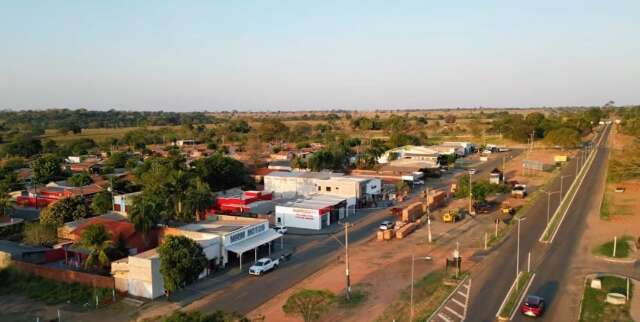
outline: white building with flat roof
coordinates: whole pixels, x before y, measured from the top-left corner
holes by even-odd
[[[232,258],[238,261],[242,269],[243,254],[248,253],[254,253],[254,260],[258,259],[258,249],[262,246],[266,246],[271,254],[271,242],[283,236],[269,226],[268,220],[244,217],[217,215],[210,220],[178,227],[165,227],[161,235],[161,239],[174,235],[185,236],[199,243],[210,265],[200,274],[199,278],[207,276],[215,267],[226,265]],[[135,296],[153,299],[164,294],[164,285],[162,276],[159,269],[160,265],[160,258],[156,247],[145,252],[112,262],[111,272],[114,277],[117,289]]]
[[[311,196],[283,202],[275,206],[275,212],[276,224],[290,227],[319,230],[328,226],[346,217],[347,211],[347,199],[329,195],[316,194]]]
[[[273,193],[275,198],[286,199],[291,199],[303,196],[310,196],[319,194],[346,199],[348,213],[353,213],[357,205],[371,200],[376,196],[382,194],[382,181],[378,178],[366,177],[348,176],[339,173],[323,172],[273,172],[268,175],[264,176],[264,190]]]

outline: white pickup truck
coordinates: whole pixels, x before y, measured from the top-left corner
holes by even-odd
[[[271,270],[276,269],[279,265],[279,259],[263,258],[261,258],[253,265],[249,268],[249,274],[259,276]]]

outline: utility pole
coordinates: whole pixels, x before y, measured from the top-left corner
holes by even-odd
[[[547,194],[548,198],[547,206],[547,210],[546,225],[550,224],[549,223],[550,217],[550,196],[557,193],[560,193],[560,191],[553,192],[549,192],[544,190],[541,190],[542,192]]]
[[[416,258],[414,254],[412,254],[411,263],[411,279],[410,300],[410,317],[409,321],[412,322],[413,320],[414,313],[413,304],[414,284],[414,268],[415,260],[418,259],[431,260],[431,256],[425,256]]]
[[[526,218],[527,217],[523,218],[518,218],[516,219],[518,223],[517,230],[517,245],[516,264],[516,280],[519,273],[519,263],[520,243],[520,231],[521,221],[525,220]]]
[[[469,174],[469,214],[472,214],[472,175],[470,171]]]
[[[427,207],[427,214],[428,232],[428,242],[431,243],[432,243],[431,221],[431,217],[429,199],[429,189],[430,188],[426,187],[426,191]]]
[[[348,240],[348,231],[349,223],[345,223],[344,225],[345,233],[345,264],[346,286],[347,284],[346,293],[346,300],[349,301],[351,300],[351,286],[350,282],[349,261]]]

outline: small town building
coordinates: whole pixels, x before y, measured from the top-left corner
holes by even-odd
[[[382,191],[382,183],[379,178],[371,177],[366,177],[346,176],[340,173],[324,172],[314,172],[299,171],[295,172],[273,172],[264,177],[264,190],[273,193],[274,198],[285,199],[291,199],[318,194],[328,195],[345,199],[347,203],[347,213],[350,214],[354,213],[356,208],[378,198]]]
[[[199,243],[203,249],[205,256],[209,260],[209,264],[198,277],[202,278],[210,274],[219,266],[224,266],[229,262],[238,263],[242,269],[244,253],[253,253],[253,259],[257,261],[259,249],[266,248],[270,255],[271,249],[271,242],[283,236],[270,228],[267,220],[233,216],[218,215],[211,217],[208,221],[177,227],[164,227],[160,233],[160,240],[172,235],[185,236]],[[163,280],[160,270],[160,258],[157,247],[138,254],[112,262],[111,272],[114,277],[116,288],[132,295],[152,299],[162,296],[165,292]]]
[[[133,192],[131,193],[121,194],[113,196],[113,211],[124,216],[128,216],[128,213],[133,204],[134,197],[142,194],[142,192]]]
[[[275,209],[276,224],[291,227],[318,230],[322,229],[346,217],[347,213],[347,200],[339,197],[327,195],[318,194],[304,198],[300,198],[290,201],[283,202],[277,205]]]
[[[489,177],[489,181],[491,184],[495,184],[497,185],[503,183],[504,178],[503,177],[503,172],[496,168],[495,168],[490,172]]]

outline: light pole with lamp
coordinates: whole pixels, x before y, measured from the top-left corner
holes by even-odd
[[[412,322],[413,320],[414,311],[413,306],[414,283],[414,265],[416,260],[432,260],[431,256],[427,256],[417,257],[416,258],[414,254],[412,254],[411,263],[411,280],[410,301],[410,317],[409,321]]]
[[[517,246],[516,265],[516,279],[517,279],[519,271],[519,262],[520,242],[520,227],[521,221],[523,221],[527,218],[525,217],[523,218],[516,218],[517,222],[518,222],[517,231]]]
[[[543,190],[540,191],[548,195],[547,209],[546,225],[550,224],[549,223],[550,217],[550,196],[557,193],[561,193],[561,191],[550,192]]]
[[[348,239],[348,228],[354,224],[348,223],[343,223],[345,237],[344,244],[337,238],[333,235],[329,235],[332,237],[342,246],[345,248],[345,271],[346,285],[346,289],[345,296],[347,301],[351,301],[351,285],[350,280],[349,257],[349,253],[348,246],[349,248]]]

